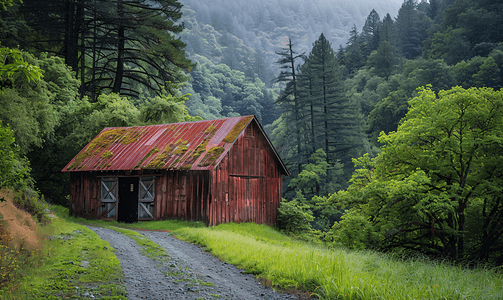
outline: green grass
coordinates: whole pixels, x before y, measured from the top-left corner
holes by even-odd
[[[153,242],[148,238],[134,231],[126,229],[115,227],[109,227],[114,230],[123,234],[134,240],[138,245],[142,247],[140,251],[143,255],[155,260],[166,260],[171,257],[167,253],[164,248],[161,247],[157,244]]]
[[[483,269],[470,269],[439,262],[432,262],[426,259],[398,260],[383,254],[366,251],[347,251],[343,249],[329,249],[325,247],[315,246],[294,240],[264,225],[248,224],[225,224],[210,228],[184,228],[173,231],[173,234],[188,241],[197,243],[205,247],[216,256],[247,271],[263,278],[275,287],[286,289],[299,289],[311,291],[322,299],[503,299],[503,276],[495,271]]]
[[[0,299],[49,299],[72,298],[82,298],[86,293],[91,294],[100,299],[126,299],[126,288],[121,282],[122,277],[120,264],[108,242],[101,240],[98,235],[86,227],[66,220],[57,216],[52,219],[51,224],[46,226],[45,230],[50,233],[50,239],[46,239],[37,267],[24,266],[23,270],[24,276],[18,281],[0,290]]]

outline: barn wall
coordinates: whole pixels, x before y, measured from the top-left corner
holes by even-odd
[[[178,219],[208,222],[209,190],[209,171],[166,171],[159,179],[156,185],[156,197],[155,201],[156,211],[156,219]]]
[[[72,172],[70,176],[71,180],[70,191],[70,201],[69,214],[89,219],[98,218],[101,204],[100,185],[100,179],[96,177],[94,173],[90,172]]]
[[[237,139],[229,152],[214,171],[210,171],[211,179],[212,202],[210,208],[210,226],[228,222],[254,222],[260,224],[265,223],[271,225],[276,225],[277,211],[281,198],[281,174],[279,165],[273,152],[270,148],[265,138],[256,124],[252,122]]]

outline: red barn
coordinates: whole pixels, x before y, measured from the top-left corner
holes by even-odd
[[[92,219],[116,220],[126,222],[145,220],[178,219],[202,221],[211,226],[228,222],[250,222],[276,224],[277,211],[281,198],[282,175],[290,175],[258,121],[254,116],[247,116],[215,120],[144,126],[106,128],[91,141],[62,171],[71,173],[70,214]]]

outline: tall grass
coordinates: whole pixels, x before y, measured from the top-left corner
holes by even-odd
[[[433,262],[421,258],[406,260],[395,259],[386,255],[367,251],[347,251],[343,249],[330,249],[293,240],[265,225],[247,224],[225,224],[210,228],[181,228],[172,233],[186,240],[200,244],[219,257],[267,280],[274,286],[289,289],[300,289],[307,290],[324,299],[503,299],[503,275],[487,269],[470,269],[439,262]]]

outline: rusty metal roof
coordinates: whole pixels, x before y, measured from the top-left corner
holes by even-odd
[[[152,169],[195,170],[209,170],[214,168],[227,153],[232,145],[244,129],[253,119],[260,125],[254,116],[245,116],[222,119],[143,126],[105,128],[73,159],[63,168],[62,172],[79,171],[96,171]],[[264,132],[262,130],[283,168],[283,164]]]

